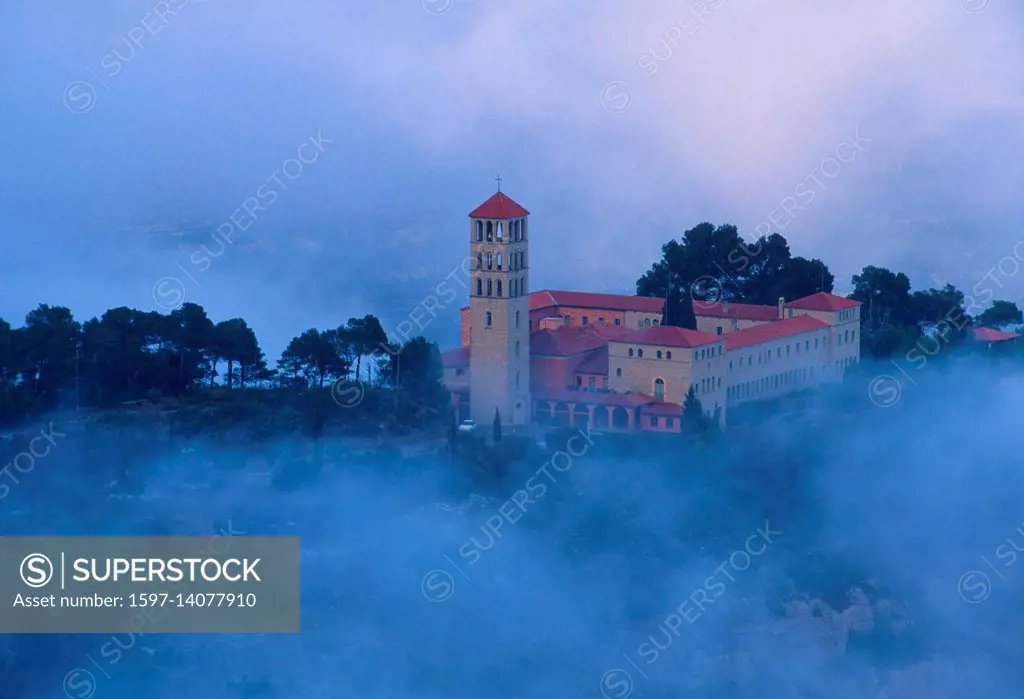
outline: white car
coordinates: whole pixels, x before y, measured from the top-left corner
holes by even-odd
[[[477,429],[477,425],[474,420],[465,420],[459,425],[458,430],[460,432],[472,432]]]

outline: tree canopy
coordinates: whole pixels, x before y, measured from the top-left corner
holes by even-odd
[[[42,305],[28,313],[22,328],[0,319],[0,422],[13,422],[31,413],[69,404],[85,407],[108,407],[155,396],[175,398],[216,387],[225,389],[322,388],[341,378],[373,383],[369,363],[360,360],[374,355],[383,369],[375,381],[396,387],[399,373],[409,400],[418,405],[442,406],[448,398],[441,383],[440,353],[436,345],[419,336],[385,353],[387,338],[378,319],[371,315],[351,319],[343,326],[329,330],[308,329],[289,342],[275,369],[271,369],[254,332],[242,317],[213,322],[199,304],[187,303],[168,314],[118,307],[80,324],[67,307]],[[367,369],[360,374],[360,363]]]

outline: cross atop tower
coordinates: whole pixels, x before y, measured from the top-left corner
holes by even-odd
[[[500,192],[501,190],[500,188],[501,178],[499,174],[495,179],[497,183],[497,191]]]

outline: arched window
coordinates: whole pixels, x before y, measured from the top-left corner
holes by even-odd
[[[658,400],[664,400],[665,383],[661,378],[657,378],[654,382],[654,397]]]
[[[517,310],[515,313],[515,326],[519,328],[520,322],[520,311]]]
[[[499,242],[503,240],[503,227],[500,221],[496,225],[496,238]]]
[[[644,322],[644,327],[650,327],[651,325],[651,320],[649,319],[645,319]]]
[[[486,256],[486,264],[488,270],[493,269],[493,253],[489,251]]]
[[[491,221],[488,221],[486,225],[486,240],[490,243],[493,239],[493,225]]]
[[[629,357],[633,357],[634,355],[634,350],[631,348],[629,348],[628,351],[628,355]]]
[[[501,280],[497,280],[496,285],[496,296],[501,297],[502,297],[502,282]]]
[[[521,239],[525,240],[528,238],[527,219],[521,219],[522,224]]]
[[[616,375],[617,377],[621,377],[622,375],[622,370],[621,368],[617,368],[616,371]]]
[[[481,243],[483,239],[483,222],[477,219],[476,224],[476,240]]]
[[[515,351],[515,356],[519,357],[520,353],[520,341],[516,340]]]
[[[638,348],[637,353],[638,358],[642,358],[643,356],[643,352],[642,348]]]
[[[672,353],[671,351],[667,351],[666,354],[666,358],[669,360],[673,359],[672,358]]]
[[[483,264],[483,260],[482,253],[478,252],[476,256],[477,265],[476,266],[477,270],[482,269]]]
[[[658,350],[656,354],[657,359],[662,359],[662,351],[660,350]]]
[[[486,327],[491,327],[492,325],[492,315],[490,311],[488,311],[485,315]]]
[[[522,240],[522,219],[517,219],[516,222],[516,240]]]
[[[502,253],[498,252],[496,260],[497,266],[498,271],[502,270],[503,258]],[[499,227],[500,229],[500,225],[499,223]]]
[[[487,282],[487,296],[491,296],[492,294],[492,280],[488,279]]]
[[[478,278],[477,281],[477,296],[482,296],[483,294],[483,284],[482,279]]]
[[[566,314],[564,316],[563,314],[563,319],[564,325],[571,325],[572,319],[570,315]]]

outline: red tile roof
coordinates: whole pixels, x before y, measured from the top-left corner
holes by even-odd
[[[808,315],[801,315],[791,318],[731,332],[722,336],[726,342],[727,350],[733,350],[793,335],[800,334],[831,327],[828,323]]]
[[[606,346],[609,340],[622,336],[630,331],[624,327],[604,324],[593,324],[584,326],[564,326],[554,329],[545,329],[537,331],[530,336],[530,355],[543,356],[571,356]]]
[[[443,368],[461,368],[468,367],[470,363],[470,346],[463,346],[440,354]]]
[[[724,337],[712,335],[695,330],[670,326],[655,326],[632,331],[615,341],[641,344],[691,348],[721,341]]]
[[[468,217],[475,218],[508,219],[522,217],[529,215],[528,211],[513,200],[506,196],[501,192],[497,192],[486,201],[471,212]]]
[[[642,415],[653,415],[673,417],[680,417],[684,414],[682,406],[677,404],[664,402],[655,402],[643,406],[639,409]]]
[[[608,351],[607,344],[588,355],[576,368],[575,373],[580,374],[585,374],[607,376],[609,368]]]
[[[529,295],[529,310],[536,310],[553,306],[559,306],[605,310],[628,311],[654,313],[662,313],[665,301],[663,298],[572,291],[543,290],[534,292]]]
[[[715,302],[694,300],[692,304],[694,316],[715,317],[749,320],[762,320],[767,321],[780,319],[777,306],[771,306],[726,302]]]
[[[824,292],[819,292],[785,304],[789,307],[806,310],[823,311],[836,311],[848,309],[861,305],[861,302],[838,296]]]
[[[1021,336],[1019,333],[1002,331],[986,327],[981,327],[973,329],[975,339],[985,342],[1000,342],[1014,339]]]

